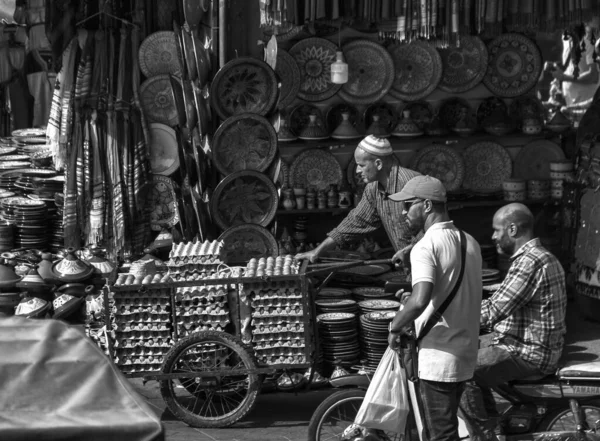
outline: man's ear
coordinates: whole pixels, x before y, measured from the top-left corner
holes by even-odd
[[[381,159],[379,158],[378,158],[374,160],[377,170],[382,170],[383,166],[383,163]]]
[[[519,231],[518,230],[518,226],[513,223],[511,223],[508,228],[508,233],[512,238],[516,237]]]

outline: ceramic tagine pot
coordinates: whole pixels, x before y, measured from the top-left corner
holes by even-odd
[[[17,283],[21,281],[23,277],[18,275],[14,272],[12,268],[6,265],[0,265],[0,289],[10,288],[14,287]]]
[[[53,255],[50,253],[42,253],[41,258],[42,260],[38,263],[37,271],[45,283],[50,284],[54,283],[56,280],[54,275],[52,271],[53,261],[52,262]]]
[[[52,267],[52,271],[56,279],[64,283],[75,282],[79,282],[87,279],[92,276],[95,267],[80,259],[76,256],[74,248],[68,248],[66,256],[61,260],[54,263]]]
[[[320,121],[317,120],[317,114],[310,114],[308,123],[300,132],[298,138],[305,140],[320,140],[327,139],[329,136],[325,129],[323,127]]]
[[[283,142],[289,142],[297,140],[298,138],[291,130],[288,124],[287,118],[281,118],[279,130],[277,135],[278,141]]]
[[[94,267],[94,275],[99,276],[104,278],[108,278],[111,274],[115,266],[110,262],[102,255],[104,251],[99,248],[94,248],[90,250],[92,256],[86,261]]]
[[[335,139],[342,139],[340,140],[349,139],[355,139],[363,136],[358,132],[349,119],[349,112],[342,112],[342,122],[338,125],[330,136]]]
[[[410,116],[410,110],[403,110],[403,117],[396,126],[393,131],[391,135],[398,137],[414,137],[418,136],[423,135],[423,132],[414,121]]]

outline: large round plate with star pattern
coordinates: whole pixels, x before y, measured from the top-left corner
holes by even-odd
[[[312,188],[316,190],[327,190],[333,184],[338,186],[342,183],[343,175],[341,167],[338,161],[331,153],[317,149],[309,149],[302,152],[296,156],[290,168],[289,185],[293,188],[297,187]]]
[[[296,62],[300,70],[301,76],[301,82],[298,97],[307,101],[322,101],[336,94],[341,87],[341,84],[335,84],[331,82],[331,64],[336,61],[336,55],[337,49],[336,45],[329,41],[321,38],[308,38],[301,40],[292,47],[289,52]]]
[[[223,242],[224,251],[228,264],[232,264],[241,263],[245,264],[252,258],[256,258],[272,256],[277,256],[278,252],[278,247],[277,242],[271,233],[263,227],[255,224],[244,224],[234,226],[226,230],[219,236],[218,240]]]
[[[212,196],[211,205],[213,218],[219,227],[224,230],[233,226],[243,224],[257,224],[265,227],[272,221],[275,216],[279,200],[276,188],[270,178],[264,174],[254,171],[238,171],[224,178],[217,186]]]
[[[278,90],[278,84],[275,73],[267,63],[251,57],[240,57],[230,61],[217,72],[212,83],[210,92],[211,104],[213,108],[223,121],[231,116],[243,113],[253,113],[264,116],[270,113],[276,102]]]
[[[453,148],[441,145],[432,145],[421,149],[413,161],[411,168],[419,172],[424,175],[429,175],[441,180],[447,191],[450,192],[458,191],[462,184],[465,173],[465,167],[463,159]]]
[[[497,37],[488,44],[488,66],[483,81],[487,88],[499,97],[515,97],[523,94],[536,85],[542,69],[542,58],[539,50],[534,42],[522,34],[514,33],[507,33]]]
[[[172,127],[176,125],[178,121],[178,114],[173,91],[169,75],[164,74],[151,77],[144,81],[140,87],[140,96],[142,109],[148,117],[153,121],[167,125]]]
[[[164,228],[171,228],[179,222],[179,215],[174,181],[165,176],[159,175],[153,175],[151,180],[149,194],[151,211],[150,216],[150,221],[152,230],[159,231]]]
[[[452,46],[439,50],[442,60],[443,72],[441,80],[438,86],[440,90],[450,93],[461,93],[471,89],[481,82],[486,72],[488,64],[488,52],[484,42],[477,36],[460,35],[460,46]]]
[[[382,98],[389,90],[394,80],[394,63],[391,56],[382,45],[373,41],[358,39],[344,45],[342,50],[349,69],[348,76],[348,82],[342,85],[339,94],[346,102],[354,104],[371,104]]]
[[[430,94],[438,85],[442,76],[442,61],[438,52],[434,46],[427,42],[423,41],[413,41],[408,44],[391,45],[388,49],[394,61],[395,74],[393,83],[389,93],[395,98],[407,101],[415,101],[423,98]]]
[[[487,194],[502,191],[503,186],[503,181],[511,177],[512,171],[512,161],[510,155],[502,145],[493,142],[485,141],[473,144],[465,149],[463,155],[466,172],[463,184],[463,188],[478,193]]]
[[[221,124],[215,133],[213,140],[213,160],[218,170],[225,176],[237,171],[252,170],[263,172],[270,166],[277,152],[277,132],[266,118],[255,114],[247,113],[230,117]]]
[[[297,95],[300,88],[301,79],[300,70],[294,58],[285,50],[278,48],[277,51],[277,59],[275,71],[281,80],[281,88],[279,94],[278,108],[283,109],[291,105]]]
[[[171,31],[158,31],[147,36],[141,44],[138,52],[140,69],[147,78],[157,75],[166,74],[180,75],[181,69],[181,65],[177,53],[177,42],[175,33]]]

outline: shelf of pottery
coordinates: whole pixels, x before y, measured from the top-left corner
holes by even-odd
[[[311,337],[309,322],[310,311],[303,276],[298,273],[298,265],[290,255],[250,260],[244,272],[228,267],[224,261],[224,243],[220,241],[173,244],[167,264],[168,270],[160,273],[151,260],[132,266],[134,273],[120,274],[108,297],[111,314],[110,327],[114,341],[114,361],[126,374],[158,371],[165,356],[176,340],[194,333],[208,330],[240,334],[244,342],[253,345],[259,362],[270,365],[279,364],[300,365],[307,362],[312,345],[306,343]]]

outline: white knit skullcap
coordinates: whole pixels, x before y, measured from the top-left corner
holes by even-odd
[[[373,135],[367,135],[358,145],[361,149],[367,152],[376,156],[387,156],[393,154],[392,148],[390,143],[387,139],[383,138],[379,138]]]

